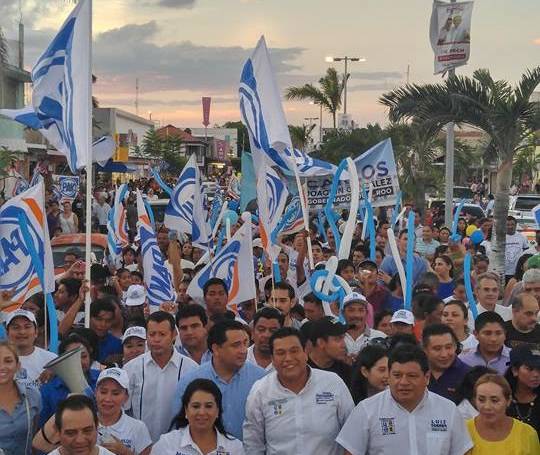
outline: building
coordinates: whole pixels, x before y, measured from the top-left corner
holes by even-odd
[[[183,130],[172,125],[169,124],[156,130],[156,134],[163,140],[170,139],[178,141],[178,151],[180,156],[188,158],[195,154],[197,163],[199,167],[204,168],[206,161],[206,145],[204,139],[194,137],[189,129]]]

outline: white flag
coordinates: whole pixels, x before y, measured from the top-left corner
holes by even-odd
[[[6,290],[15,292],[11,300],[20,305],[27,299],[38,292],[42,292],[38,271],[25,240],[21,226],[20,215],[26,220],[26,227],[32,240],[39,264],[44,270],[45,293],[52,293],[55,289],[54,268],[45,208],[45,193],[43,180],[41,178],[38,184],[13,197],[0,208],[0,290]]]

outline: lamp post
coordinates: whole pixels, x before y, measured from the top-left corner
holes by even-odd
[[[348,71],[348,62],[366,62],[368,59],[361,57],[347,57],[349,56],[341,57],[332,57],[330,56],[325,58],[325,61],[329,63],[334,62],[339,62],[344,61],[345,78],[344,81],[344,102],[343,106],[344,110],[343,114],[347,114],[347,93]]]

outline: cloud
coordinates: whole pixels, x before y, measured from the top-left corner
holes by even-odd
[[[160,106],[171,107],[194,106],[201,106],[201,99],[157,99],[144,98],[139,100],[139,105],[146,106]],[[133,98],[129,99],[124,98],[120,99],[103,97],[99,97],[100,105],[106,106],[104,105],[133,106],[134,104]],[[229,104],[238,102],[238,98],[233,96],[229,97],[212,97],[212,104]]]
[[[142,24],[131,24],[102,33],[96,37],[94,45],[94,70],[100,79],[114,82],[115,86],[131,87],[136,76],[142,85],[150,91],[181,90],[204,91],[218,91],[224,89],[234,89],[237,85],[242,65],[252,50],[236,46],[223,47],[198,45],[189,41],[160,45],[153,42],[159,30],[156,22],[152,21]],[[302,54],[303,48],[273,48],[271,52],[274,69],[279,76],[299,68],[292,62]]]
[[[192,8],[197,0],[159,0],[158,5],[171,8]]]
[[[30,27],[40,18],[57,11],[61,10],[63,6],[63,2],[36,0],[28,0],[23,2],[22,3],[22,14],[25,25]],[[0,0],[0,25],[9,28],[19,21],[20,16],[19,5],[19,0]]]

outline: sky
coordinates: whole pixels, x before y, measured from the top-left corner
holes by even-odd
[[[442,77],[433,75],[433,55],[429,40],[429,24],[432,2],[427,0],[94,0],[94,73],[98,78],[93,91],[102,107],[117,107],[135,113],[135,80],[139,78],[139,115],[147,117],[152,111],[152,120],[181,127],[200,127],[202,120],[201,96],[212,96],[211,124],[240,120],[237,94],[239,77],[243,64],[261,35],[265,34],[280,88],[317,82],[329,66],[325,61],[326,56],[364,57],[367,61],[352,64],[348,90],[348,113],[362,126],[368,123],[386,123],[386,111],[377,101],[382,94],[406,82],[408,66],[410,81],[416,83],[438,82]],[[540,63],[540,30],[537,25],[540,14],[540,2],[536,0],[477,0],[474,5],[471,36],[471,57],[468,65],[457,70],[459,74],[471,75],[476,68],[489,68],[494,77],[515,82],[527,68],[531,68]],[[74,5],[68,0],[20,0],[26,32],[25,63],[29,70]],[[14,36],[19,18],[19,0],[0,0],[0,24],[8,37]],[[307,117],[319,117],[319,107],[303,102],[283,102],[289,124],[302,125]],[[323,112],[323,126],[330,126],[330,115]],[[343,71],[343,63],[333,63],[339,71]]]

